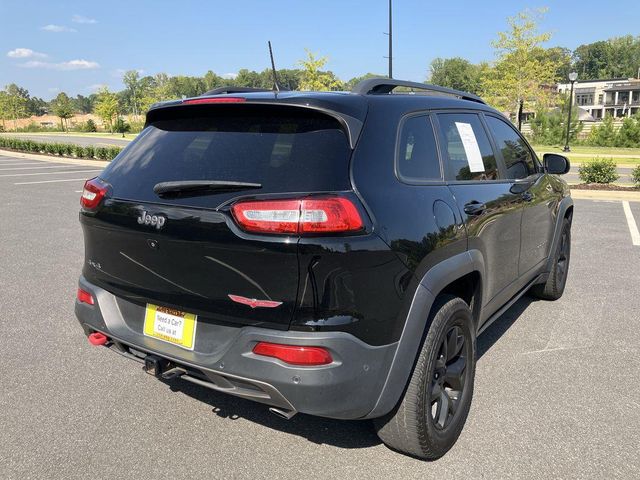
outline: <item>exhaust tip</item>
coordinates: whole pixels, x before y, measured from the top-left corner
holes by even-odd
[[[108,341],[108,338],[103,334],[99,332],[92,332],[88,337],[88,339],[91,345],[96,346],[101,346],[105,345]]]
[[[273,414],[281,418],[286,420],[290,420],[292,417],[296,415],[297,411],[293,410],[285,410],[278,408],[274,407],[270,407],[268,410]]]

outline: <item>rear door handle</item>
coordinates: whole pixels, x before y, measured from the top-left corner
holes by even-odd
[[[474,200],[464,205],[464,212],[469,215],[479,215],[483,213],[486,209],[487,208],[485,204]]]

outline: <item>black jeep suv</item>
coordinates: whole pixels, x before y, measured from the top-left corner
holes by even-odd
[[[562,296],[568,271],[573,204],[566,183],[557,176],[569,170],[567,158],[546,154],[543,163],[510,122],[476,96],[439,87],[379,78],[363,81],[351,92],[283,92],[218,89],[199,97],[156,104],[147,114],[145,130],[97,177],[87,181],[82,194],[80,216],[86,255],[74,310],[92,345],[104,345],[143,364],[146,371],[164,379],[179,378],[219,391],[266,404],[274,414],[288,419],[297,412],[340,419],[373,419],[381,439],[392,448],[420,458],[438,459],[455,443],[467,418],[473,391],[477,335],[527,291],[549,300]]]

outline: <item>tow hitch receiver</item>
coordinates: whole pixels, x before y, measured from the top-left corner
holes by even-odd
[[[144,371],[153,376],[167,380],[179,377],[185,374],[186,370],[176,366],[172,366],[169,361],[153,355],[147,355],[144,360]]]

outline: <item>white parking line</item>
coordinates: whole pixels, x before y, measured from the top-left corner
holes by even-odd
[[[19,166],[21,167],[0,168],[0,171],[17,170],[28,170],[41,169],[64,168],[77,168],[77,166],[75,165],[56,165],[52,166],[33,166],[25,167]],[[4,167],[3,165],[0,167]]]
[[[640,233],[634,218],[628,201],[622,201],[624,211],[630,232],[632,240],[632,244],[635,246],[640,246]]]
[[[6,177],[27,176],[40,175],[63,174],[73,173],[94,172],[101,172],[102,169],[98,170],[75,170],[71,171],[53,172],[28,173],[6,174],[0,175],[0,177]]]
[[[83,182],[87,180],[87,178],[77,178],[75,179],[68,179],[52,180],[38,181],[26,182],[22,182],[14,183],[14,185],[29,185],[34,184],[53,183],[62,182],[79,181],[83,181]]]

